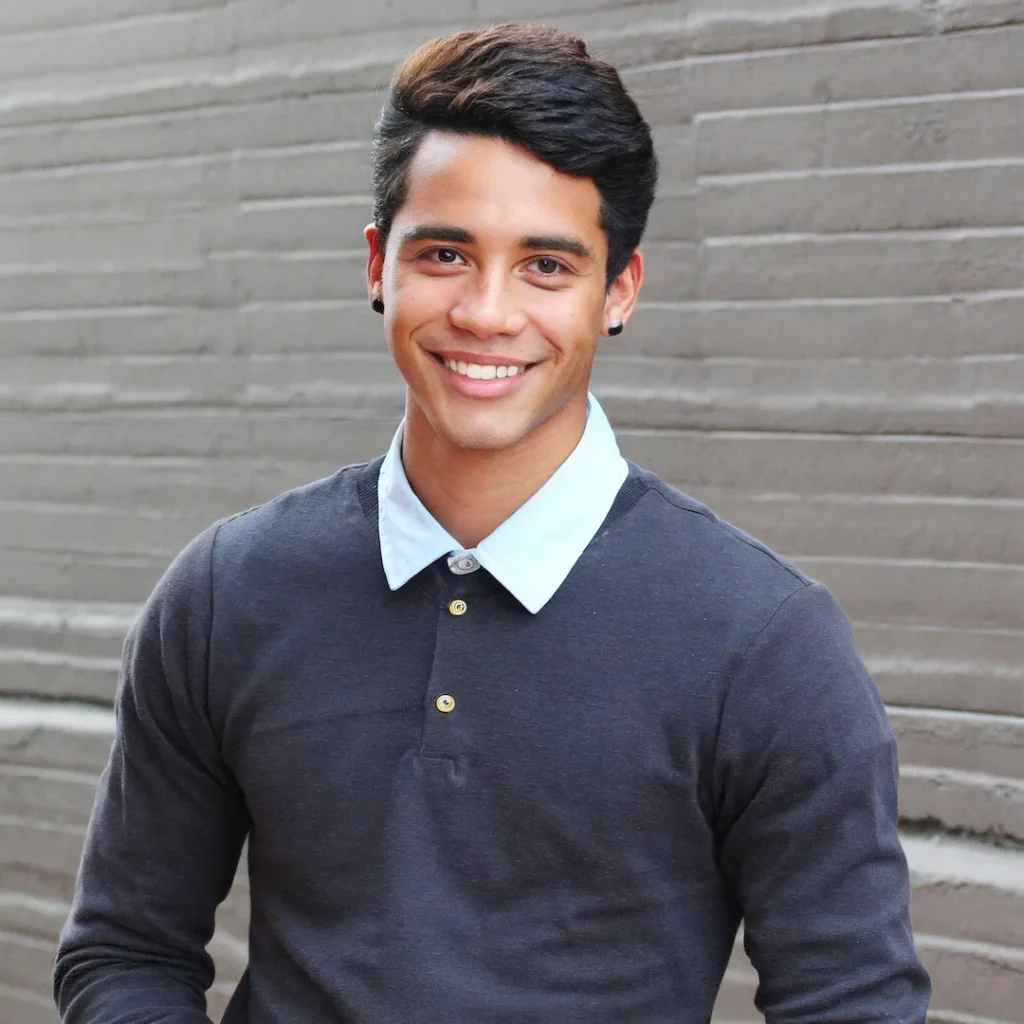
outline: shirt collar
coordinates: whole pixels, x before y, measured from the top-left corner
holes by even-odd
[[[469,553],[531,613],[537,613],[553,596],[599,529],[629,471],[621,455],[613,431],[598,401],[590,394],[586,427],[576,448],[539,491]],[[411,489],[401,459],[402,423],[399,427],[378,474],[378,528],[383,566],[389,587],[395,591],[440,557],[466,550],[438,523]]]

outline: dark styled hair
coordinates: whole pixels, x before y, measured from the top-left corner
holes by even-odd
[[[385,247],[394,216],[406,197],[408,169],[422,141],[432,130],[495,137],[523,147],[562,173],[592,179],[601,196],[601,224],[610,245],[606,280],[609,285],[625,267],[643,234],[655,193],[657,166],[650,129],[613,66],[590,56],[583,40],[551,27],[511,23],[476,31],[467,31],[425,43],[397,68],[374,134],[373,174],[374,220]]]

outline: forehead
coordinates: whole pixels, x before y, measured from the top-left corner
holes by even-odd
[[[526,235],[575,234],[599,248],[604,235],[600,225],[600,194],[591,179],[563,174],[525,149],[499,139],[433,131],[422,141],[408,171],[406,199],[394,220],[409,223],[428,221],[466,228],[477,236],[487,232],[519,237]]]

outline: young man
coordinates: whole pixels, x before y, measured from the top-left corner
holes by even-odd
[[[204,949],[247,836],[252,906],[249,968],[227,1012],[226,1021],[379,1024],[691,1023],[708,1020],[740,920],[760,981],[758,1004],[772,1023],[924,1021],[929,989],[908,926],[908,873],[896,833],[896,748],[878,694],[855,653],[847,621],[824,588],[650,473],[625,462],[588,384],[598,335],[619,334],[634,308],[644,272],[639,244],[653,196],[657,170],[649,130],[613,68],[590,57],[581,41],[547,28],[506,26],[431,42],[401,65],[378,126],[367,285],[408,390],[406,417],[386,457],[338,473],[211,527],[173,563],[126,642],[115,745],[101,785],[54,985],[68,1024],[202,1023],[212,968]]]

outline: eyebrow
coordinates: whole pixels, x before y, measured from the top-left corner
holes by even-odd
[[[428,224],[414,227],[403,233],[402,238],[402,243],[428,240],[449,242],[461,244],[472,244],[475,240],[471,233],[461,228],[437,224]]]
[[[544,250],[568,253],[583,259],[592,260],[595,256],[578,237],[570,235],[530,235],[521,239],[519,245],[521,249],[532,250]],[[477,241],[472,234],[464,229],[442,224],[426,224],[411,228],[402,235],[402,243],[428,240],[461,244],[473,244]]]
[[[578,237],[565,235],[546,235],[544,236],[527,236],[521,240],[520,247],[524,249],[557,251],[571,254],[583,259],[589,260],[594,258],[593,254]]]

